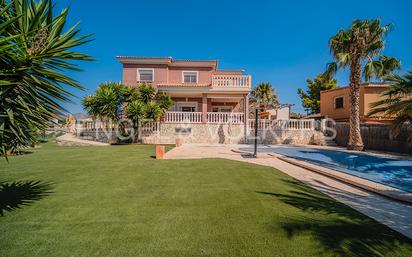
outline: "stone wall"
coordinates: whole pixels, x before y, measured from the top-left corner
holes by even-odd
[[[244,143],[245,141],[244,124],[231,124],[233,125],[225,124],[180,124],[162,123],[160,126],[160,131],[152,136],[143,137],[143,143],[147,143],[151,144],[155,143],[174,144],[177,137],[180,138],[183,143],[202,143],[219,144],[217,143],[226,144],[233,144]]]
[[[259,137],[258,143],[263,144],[282,144],[303,145],[323,145],[324,143],[323,139],[323,135],[320,131],[312,130],[288,130],[276,129],[274,130],[258,130],[258,139]],[[254,136],[254,130],[250,130],[250,136]],[[253,138],[249,139],[249,143],[253,143]]]
[[[85,140],[90,140],[100,142],[109,143],[113,143],[117,141],[116,130],[114,129],[99,129],[95,130],[85,130],[77,133],[76,137]]]
[[[175,143],[176,138],[182,139],[183,143],[234,144],[245,143],[252,143],[254,136],[254,130],[249,130],[247,138],[245,138],[244,124],[184,124],[161,124],[159,132],[151,136],[143,137],[143,142],[150,144],[158,143],[171,144]],[[322,132],[311,130],[282,130],[258,130],[258,140],[259,144],[297,144],[301,145],[310,144],[321,144],[323,136]]]
[[[376,150],[393,152],[406,153],[412,153],[412,145],[408,144],[407,140],[412,134],[412,126],[404,126],[401,131],[400,135],[392,140],[389,137],[389,133],[391,125],[385,124],[361,124],[361,132],[364,144],[366,150]],[[338,145],[342,146],[346,146],[348,142],[349,134],[349,124],[341,122],[336,124],[335,128],[336,130],[336,136],[335,141]]]
[[[161,123],[160,128],[158,132],[144,133],[141,136],[142,143],[149,144],[174,144],[177,138],[181,139],[183,143],[225,144],[253,143],[254,133],[253,129],[249,130],[246,138],[245,135],[245,128],[243,124],[184,124]],[[258,144],[295,144],[299,145],[316,144],[322,144],[323,135],[321,132],[313,130],[288,130],[277,129],[273,130],[258,130]],[[76,136],[82,139],[108,143],[113,143],[117,141],[115,130],[95,130],[91,131],[83,131]],[[133,141],[137,142],[137,138]]]

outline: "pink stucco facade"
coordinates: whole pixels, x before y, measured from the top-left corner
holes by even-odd
[[[223,112],[246,113],[248,104],[248,95],[251,89],[251,77],[247,75],[243,75],[244,70],[225,70],[217,69],[218,64],[218,60],[175,60],[170,57],[135,57],[121,56],[117,58],[123,66],[123,84],[130,86],[137,86],[141,83],[150,83],[159,90],[171,96],[176,104],[169,110],[172,112],[201,112],[204,118],[208,112]],[[150,81],[140,81],[139,69],[147,70],[145,72],[149,72]],[[195,81],[184,82],[184,74],[186,71],[196,75]]]
[[[156,85],[163,82],[167,82],[168,80],[168,72],[169,74],[168,66],[164,64],[124,64],[123,67],[123,82],[125,85],[132,86],[137,84],[138,83],[137,78],[137,71],[139,68],[146,69],[153,69],[154,71],[154,78],[153,85]]]
[[[138,69],[153,69],[154,73],[153,74],[154,79],[151,83],[155,86],[161,83],[183,83],[183,79],[182,74],[185,71],[194,71],[198,73],[198,83],[207,84],[211,84],[212,78],[212,74],[214,73],[214,69],[210,67],[171,67],[167,65],[163,64],[123,64],[123,84],[131,86],[138,84],[138,80],[137,73]]]
[[[155,86],[168,83],[173,84],[184,83],[183,78],[183,72],[188,71],[193,71],[197,73],[197,84],[207,86],[212,84],[212,75],[229,76],[240,76],[243,74],[243,70],[217,70],[217,60],[211,60],[202,61],[192,60],[174,60],[170,57],[160,58],[144,58],[134,57],[136,58],[128,57],[118,57],[119,61],[123,64],[123,83],[130,86],[136,85],[141,81],[138,81],[138,69],[153,69],[153,81],[149,82]]]

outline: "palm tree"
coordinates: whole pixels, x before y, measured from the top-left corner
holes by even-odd
[[[399,135],[401,129],[404,124],[412,124],[412,70],[402,77],[398,75],[391,75],[385,78],[385,80],[393,84],[382,95],[384,99],[371,104],[372,110],[368,114],[368,116],[372,116],[376,114],[383,114],[390,117],[396,117],[392,125],[390,133],[390,138],[393,138]],[[408,139],[409,143],[412,144],[412,135],[410,135]]]
[[[133,122],[133,126],[136,128],[138,128],[139,122],[140,120],[145,118],[146,117],[145,110],[145,104],[138,100],[135,100],[127,104],[126,111],[126,116]]]
[[[130,87],[117,83],[103,83],[97,88],[95,95],[86,96],[83,100],[83,105],[88,114],[95,118],[105,121],[115,122],[119,124],[120,133],[125,133],[125,125],[123,122],[119,122],[122,117],[126,117],[132,121],[134,128],[138,130],[140,121],[144,119],[158,120],[169,108],[173,103],[170,96],[156,90],[152,85],[148,84],[139,85],[135,87]]]
[[[100,85],[96,91],[95,95],[90,95],[85,97],[83,101],[83,105],[85,109],[93,118],[97,118],[103,121],[116,123],[120,120],[123,106],[123,100],[124,86],[119,83],[108,82]]]
[[[163,112],[162,108],[159,105],[159,104],[153,101],[151,101],[144,106],[145,116],[147,119],[158,120],[161,116]]]
[[[383,49],[385,44],[384,38],[390,30],[390,25],[382,25],[379,19],[373,20],[355,20],[347,30],[342,29],[330,39],[329,45],[331,53],[334,58],[334,62],[330,63],[325,74],[328,79],[340,69],[350,67],[350,131],[349,136],[348,149],[355,150],[363,150],[363,143],[360,128],[360,116],[359,112],[360,90],[361,79],[362,75],[365,81],[373,79],[380,79],[384,76],[391,73],[395,70],[400,68],[400,62],[396,58],[380,55]]]
[[[73,48],[89,41],[89,36],[79,36],[79,30],[76,25],[68,28],[65,32],[68,9],[65,9],[55,17],[52,9],[54,5],[51,0],[44,1],[12,0],[8,1],[0,0],[0,118],[0,155],[5,155],[30,145],[35,142],[36,134],[43,131],[50,125],[53,118],[66,111],[60,103],[70,101],[71,93],[67,90],[71,88],[84,89],[75,80],[63,74],[66,70],[79,71],[73,61],[91,61],[90,55],[74,52]]]
[[[170,96],[166,95],[164,92],[157,92],[155,98],[155,103],[156,101],[161,109],[162,113],[163,115],[173,104],[174,103]]]
[[[260,83],[253,89],[251,97],[251,105],[257,105],[255,106],[260,108],[262,107],[266,110],[267,108],[271,106],[275,106],[279,105],[278,97],[277,96],[271,84],[267,82],[262,82],[264,83]]]
[[[153,100],[156,96],[156,90],[152,85],[148,84],[142,84],[138,86],[138,90],[140,94],[140,99],[146,104]]]
[[[162,92],[157,91],[151,84],[144,84],[133,87],[137,92],[134,98],[130,100],[131,105],[126,108],[126,116],[133,121],[134,124],[137,125],[139,119],[147,119],[158,120],[173,104],[171,97]]]

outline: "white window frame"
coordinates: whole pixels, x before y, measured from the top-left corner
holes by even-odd
[[[153,68],[137,68],[137,80],[138,82],[153,82],[155,79],[155,73]],[[152,79],[151,81],[147,80],[147,81],[146,80],[144,81],[140,79],[140,72],[138,72],[142,70],[148,70],[152,71]]]
[[[182,107],[193,107],[195,108],[195,112],[199,111],[198,110],[198,102],[176,102],[176,110],[180,112],[181,112]]]
[[[187,71],[182,71],[182,83],[198,83],[199,79],[199,73],[198,71],[194,71],[186,70]],[[196,82],[185,82],[184,79],[185,73],[196,73]]]
[[[345,99],[343,95],[339,95],[341,96],[335,96],[333,100],[334,109],[344,109],[345,107]],[[342,106],[341,108],[337,108],[336,105],[336,99],[339,99],[337,98],[342,98]]]

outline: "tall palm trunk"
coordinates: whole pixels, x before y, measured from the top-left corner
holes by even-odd
[[[361,134],[360,123],[360,113],[359,109],[360,97],[360,87],[361,73],[360,54],[355,53],[351,59],[350,70],[350,102],[351,100],[350,109],[350,120],[349,125],[350,129],[349,134],[349,140],[347,148],[350,150],[354,150],[361,151],[364,147],[362,138]]]

